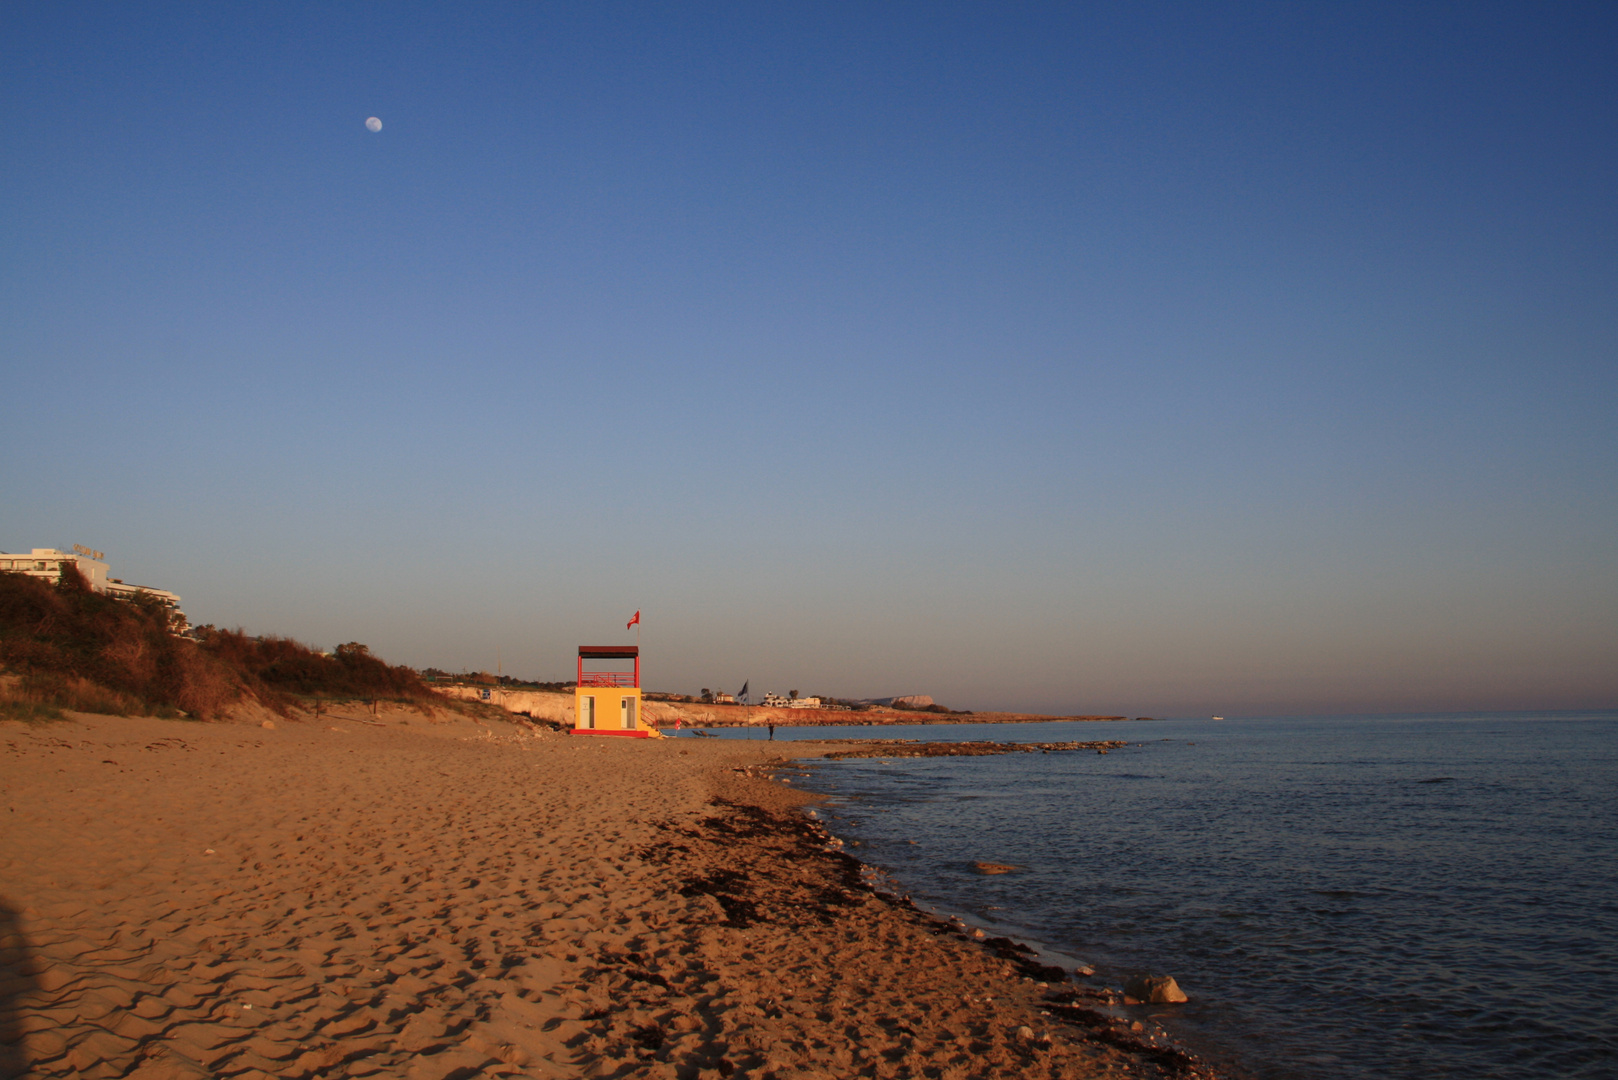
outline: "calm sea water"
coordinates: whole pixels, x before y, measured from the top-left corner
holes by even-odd
[[[1135,970],[1173,974],[1194,1000],[1187,1006],[1149,1008],[1174,1034],[1235,1074],[1262,1078],[1394,1077],[1607,1078],[1618,1076],[1618,713],[1580,715],[1306,719],[957,726],[875,730],[872,735],[954,740],[1129,739],[1131,746],[1112,752],[824,763],[807,767],[810,786],[833,795],[830,826],[865,860],[887,870],[917,901],[1032,940],[1096,966],[1099,980],[1115,984]],[[1014,864],[1023,870],[994,878],[972,872],[975,859]],[[826,737],[827,729],[780,729],[777,739]]]

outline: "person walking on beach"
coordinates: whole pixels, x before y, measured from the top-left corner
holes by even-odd
[[[775,726],[772,722],[769,726],[769,741],[773,741],[775,732]]]

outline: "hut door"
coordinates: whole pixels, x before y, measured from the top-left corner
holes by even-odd
[[[581,728],[590,729],[595,728],[595,696],[582,696],[581,701],[581,714],[579,722]]]
[[[621,727],[626,730],[633,730],[635,726],[635,698],[628,696],[621,699]]]

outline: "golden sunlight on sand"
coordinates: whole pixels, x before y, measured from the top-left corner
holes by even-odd
[[[675,1077],[963,1077],[1151,1075],[1169,1065],[1055,1021],[1041,984],[1024,969],[866,883],[857,864],[796,808],[809,798],[766,778],[778,745],[745,741],[592,739],[444,713],[356,711],[265,726],[80,716],[54,724],[0,723],[0,963],[0,1074],[48,1077]]]

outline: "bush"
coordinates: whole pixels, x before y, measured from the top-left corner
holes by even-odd
[[[7,688],[5,698],[16,704],[94,712],[216,715],[225,703],[240,696],[242,686],[227,671],[215,670],[213,662],[198,654],[194,643],[173,636],[171,610],[155,598],[140,596],[126,602],[93,592],[75,566],[64,566],[58,584],[14,573],[0,573],[0,664],[24,677]]]
[[[10,700],[7,696],[0,696],[0,720],[15,720],[31,723],[46,722],[63,719],[62,710],[55,706],[31,702]]]
[[[198,630],[200,648],[269,693],[309,698],[385,700],[418,700],[435,696],[414,670],[401,666],[390,666],[358,642],[344,643],[331,656],[291,639],[273,636],[251,637],[240,630],[219,630],[207,625]]]
[[[21,676],[0,687],[0,705],[6,715],[48,718],[62,709],[119,714],[189,715],[210,720],[249,693],[282,713],[297,697],[417,700],[432,694],[412,670],[388,665],[356,641],[340,646],[330,657],[288,638],[246,636],[244,632],[201,627],[195,641],[174,635],[171,610],[154,598],[114,599],[92,591],[74,566],[65,566],[58,584],[16,573],[0,573],[0,666]]]

